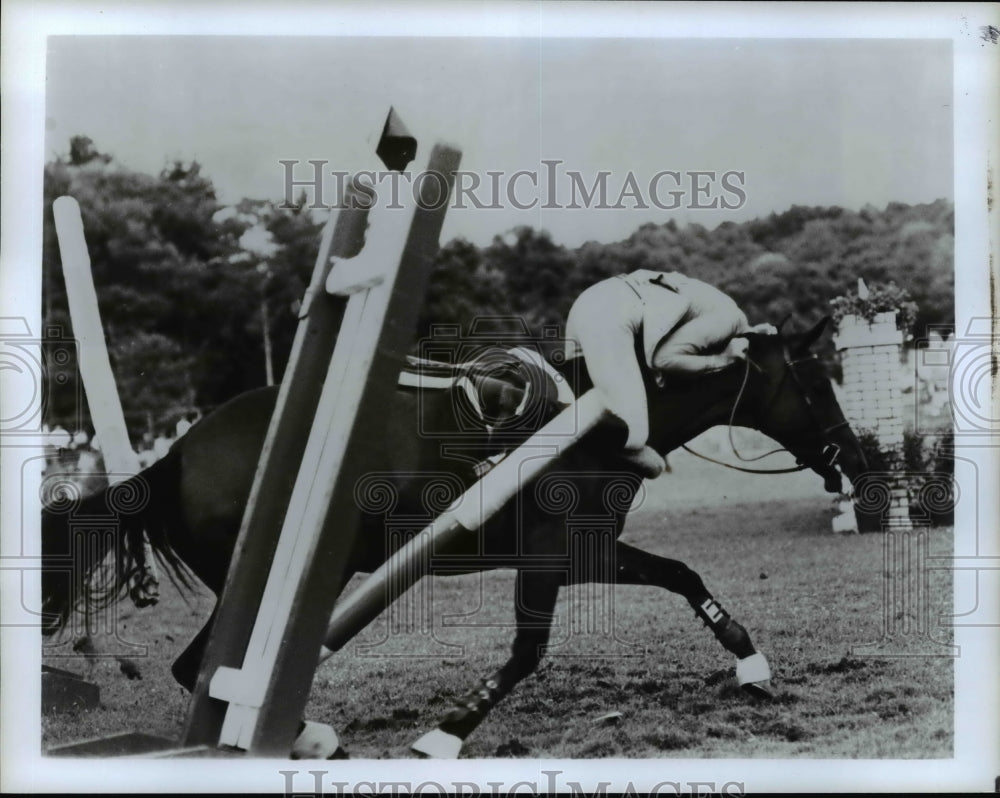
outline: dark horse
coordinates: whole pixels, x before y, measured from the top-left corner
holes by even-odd
[[[516,632],[509,661],[470,690],[429,736],[448,741],[452,754],[504,696],[537,668],[549,638],[559,587],[587,582],[657,586],[682,595],[738,663],[763,661],[763,669],[741,679],[747,689],[766,691],[767,666],[746,632],[714,599],[697,573],[681,562],[651,554],[617,540],[643,477],[619,457],[625,431],[613,423],[599,425],[468,539],[447,553],[439,564],[450,572],[516,568]],[[115,547],[116,578],[111,597],[121,594],[142,562],[142,531],[171,573],[185,579],[185,566],[217,594],[221,591],[277,393],[276,389],[260,389],[238,396],[199,422],[159,461],[134,478],[83,500],[50,503],[43,511],[43,608],[50,633],[61,627],[80,600],[82,580],[60,579],[56,566],[72,551],[73,517],[114,516],[118,544],[110,537],[90,561],[74,566],[86,576],[108,549]],[[825,328],[826,319],[807,333],[749,336],[748,362],[660,389],[647,374],[652,447],[664,455],[712,426],[729,423],[754,428],[771,437],[823,478],[828,492],[841,490],[841,471],[852,481],[867,468],[857,440],[843,416],[823,366],[809,349]],[[346,574],[372,572],[404,541],[386,535],[388,511],[428,517],[428,475],[443,475],[455,484],[436,512],[476,480],[488,456],[504,449],[500,426],[479,429],[458,458],[446,446],[468,413],[457,412],[459,389],[441,391],[396,391],[396,411],[386,418],[385,436],[373,443],[386,467],[378,477],[391,487],[392,501],[379,502],[358,489],[364,519]],[[174,677],[189,690],[194,686],[212,618],[173,665]],[[504,429],[523,439],[560,409],[557,402],[545,400]],[[590,385],[578,362],[562,367],[578,392]],[[568,522],[568,512],[609,521],[590,525],[582,532]],[[526,388],[508,381],[501,386],[516,399]],[[559,497],[575,490],[575,508]]]

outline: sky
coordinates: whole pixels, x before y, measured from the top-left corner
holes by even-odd
[[[55,36],[48,39],[46,89],[46,158],[67,154],[70,136],[85,135],[126,167],[156,174],[171,159],[198,160],[225,204],[247,197],[282,201],[286,192],[284,159],[299,161],[293,179],[306,180],[314,174],[308,160],[326,160],[325,170],[353,171],[378,165],[372,154],[388,108],[393,105],[419,143],[418,168],[435,140],[451,141],[463,149],[462,168],[482,179],[474,195],[489,208],[451,207],[442,240],[463,236],[480,245],[520,223],[547,229],[560,244],[621,240],[642,223],[740,221],[798,205],[884,206],[891,201],[918,203],[953,197],[952,41],[921,39],[683,39],[151,36]],[[615,205],[631,174],[639,191],[615,207],[565,207],[572,200],[570,170],[580,173],[580,188],[590,191],[602,170],[607,172],[608,205]],[[517,179],[513,200],[534,207],[519,211],[508,198],[509,176],[520,169],[538,174],[538,189],[527,176]],[[501,172],[499,201],[492,201],[488,171]],[[552,186],[559,209],[541,209]],[[728,179],[744,196],[722,187],[725,172],[742,173]],[[542,160],[559,160],[553,182]],[[680,174],[660,177],[653,199],[650,182],[664,170]],[[715,172],[715,176],[689,177],[691,171]],[[693,208],[714,203],[732,207]]]

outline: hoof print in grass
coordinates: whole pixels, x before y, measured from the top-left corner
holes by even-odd
[[[84,656],[91,657],[99,654],[93,642],[92,638],[88,635],[84,635],[77,639],[72,646],[74,652],[81,654]]]
[[[883,667],[883,664],[876,661],[870,662],[853,658],[848,656],[844,656],[837,663],[811,663],[805,667],[807,672],[815,674],[837,674],[848,673],[852,671],[867,669],[873,667]]]
[[[789,723],[781,721],[777,721],[765,727],[765,733],[771,736],[783,739],[790,742],[797,742],[810,739],[814,736],[812,732],[802,726],[795,723]]]
[[[132,661],[128,659],[119,657],[117,659],[121,673],[125,675],[130,680],[142,679],[142,675],[138,666]]]
[[[502,744],[497,747],[495,755],[498,757],[517,757],[524,756],[530,753],[530,749],[525,746],[516,738],[512,738],[506,743]]]
[[[708,686],[715,686],[735,677],[735,669],[731,668],[727,668],[725,669],[717,670],[705,678],[704,682]]]

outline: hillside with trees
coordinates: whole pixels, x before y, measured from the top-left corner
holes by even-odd
[[[208,411],[235,394],[266,383],[268,357],[275,377],[280,380],[296,328],[298,304],[314,265],[322,222],[308,213],[249,199],[226,209],[218,202],[212,181],[196,163],[170,163],[156,177],[127,170],[85,137],[74,137],[67,154],[46,165],[43,259],[43,312],[46,335],[72,334],[51,209],[54,198],[68,193],[80,203],[111,358],[132,436],[170,424],[190,410]],[[954,210],[948,200],[913,206],[894,203],[885,208],[794,207],[741,224],[726,222],[711,230],[696,224],[644,224],[623,241],[566,248],[552,241],[546,232],[524,227],[502,233],[482,248],[460,238],[442,244],[421,316],[419,336],[429,336],[437,324],[457,325],[464,334],[490,328],[541,335],[544,329],[561,328],[573,299],[586,287],[605,277],[639,268],[677,270],[719,286],[742,305],[752,321],[780,321],[791,314],[793,326],[804,327],[829,313],[829,301],[855,287],[860,276],[870,284],[894,281],[917,302],[916,334],[930,326],[954,324]],[[46,421],[52,425],[72,418],[79,386],[73,361],[48,363]]]

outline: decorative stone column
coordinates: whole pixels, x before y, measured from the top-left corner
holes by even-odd
[[[894,452],[901,457],[904,431],[902,408],[902,397],[898,380],[900,349],[904,339],[904,333],[897,328],[897,311],[877,313],[871,323],[859,316],[847,315],[839,323],[834,342],[841,356],[843,375],[843,411],[856,433],[869,432],[876,434],[883,452]],[[871,476],[879,483],[854,487],[859,510],[870,513],[881,512],[883,528],[911,529],[906,484],[902,477],[889,472]],[[860,488],[867,488],[869,496],[860,495]]]

